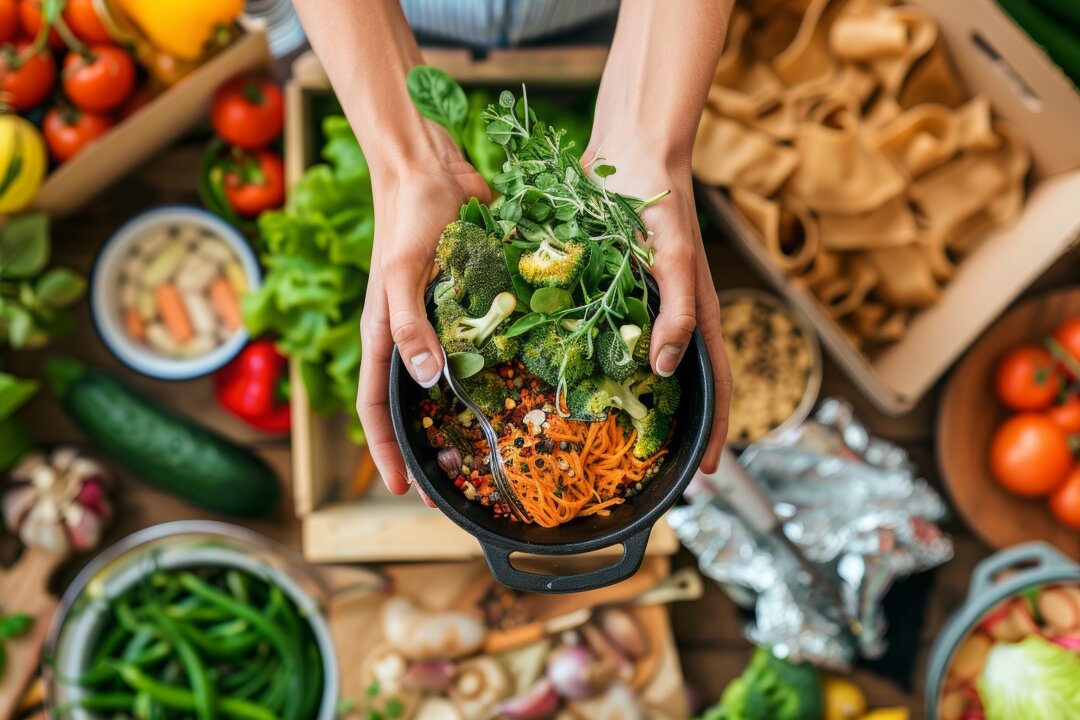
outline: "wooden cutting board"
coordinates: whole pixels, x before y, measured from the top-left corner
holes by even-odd
[[[3,641],[6,652],[6,668],[0,677],[0,718],[12,717],[25,689],[39,670],[41,649],[58,602],[47,590],[49,579],[65,556],[27,548],[11,567],[0,571],[0,611],[6,614],[25,613],[36,619],[33,628],[21,637]]]
[[[433,611],[452,610],[473,611],[495,582],[483,560],[475,562],[387,566],[381,569],[391,580],[392,593],[414,598],[418,604]],[[368,593],[343,597],[330,603],[328,617],[342,672],[342,698],[363,698],[365,680],[361,671],[368,653],[382,642],[380,614],[390,593]],[[655,658],[651,658],[652,676],[639,692],[643,701],[651,707],[664,709],[673,718],[686,717],[683,680],[666,606],[651,606],[631,609],[648,638],[650,647],[656,648]],[[518,601],[527,605],[537,620],[556,617],[578,609],[628,601],[662,581],[669,574],[670,564],[667,557],[649,557],[635,576],[619,584],[587,593],[560,596],[542,595],[521,595]]]

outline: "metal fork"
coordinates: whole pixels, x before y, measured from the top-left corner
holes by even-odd
[[[453,375],[445,349],[442,352],[444,361],[443,374],[452,392],[474,415],[489,446],[489,463],[495,486],[501,498],[519,520],[528,522],[532,519],[522,505],[505,472],[503,459],[498,448],[498,437],[494,428],[487,416],[476,404],[468,393]]]

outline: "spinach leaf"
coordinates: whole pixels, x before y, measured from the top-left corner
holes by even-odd
[[[406,80],[406,86],[411,99],[422,115],[436,122],[448,130],[461,148],[468,111],[468,102],[462,88],[444,71],[428,66],[416,66],[409,71]]]

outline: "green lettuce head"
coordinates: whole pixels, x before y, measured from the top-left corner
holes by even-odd
[[[1077,717],[1080,712],[1080,657],[1064,648],[1037,636],[1032,636],[1017,644],[998,644],[991,650],[978,685],[988,720],[1063,720]]]

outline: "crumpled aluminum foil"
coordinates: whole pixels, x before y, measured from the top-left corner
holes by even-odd
[[[744,629],[748,639],[793,660],[841,670],[850,668],[858,655],[874,659],[884,654],[886,623],[880,603],[895,579],[940,565],[953,557],[953,545],[935,524],[945,516],[946,506],[937,492],[918,476],[904,449],[869,434],[844,401],[829,399],[821,404],[813,419],[781,436],[750,446],[738,460],[770,495],[786,536],[836,584],[844,603],[844,616],[856,619],[857,635],[815,609],[812,592],[799,582],[806,577],[790,554],[777,550],[778,539],[757,535],[699,474],[687,495],[692,504],[674,509],[668,519],[685,546],[698,557],[702,573],[720,583],[737,604],[755,610],[755,618]]]

